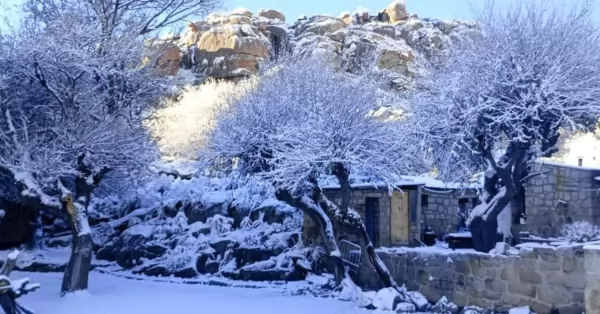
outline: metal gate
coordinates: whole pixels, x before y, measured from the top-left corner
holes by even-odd
[[[346,240],[341,240],[339,246],[340,251],[342,260],[347,267],[348,267],[350,271],[357,273],[360,267],[362,256],[362,250],[360,246]]]

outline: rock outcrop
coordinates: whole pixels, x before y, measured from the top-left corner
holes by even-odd
[[[406,10],[405,0],[394,0],[393,2],[389,4],[387,8],[384,11],[385,14],[387,14],[389,23],[393,23],[405,21],[408,17],[408,14]]]
[[[183,50],[182,67],[189,69],[193,68],[195,72],[207,76],[218,78],[231,78],[248,76],[257,71],[259,63],[267,59],[272,54],[278,51],[278,45],[287,40],[287,27],[284,23],[285,18],[282,13],[272,10],[261,10],[257,16],[244,9],[239,9],[227,14],[218,14],[214,13],[208,16],[206,20],[188,24],[188,30],[179,43]]]
[[[189,24],[187,31],[177,43],[182,51],[181,67],[192,70],[200,77],[231,78],[243,77],[256,73],[262,61],[275,58],[285,51],[301,56],[318,55],[331,61],[337,67],[351,73],[365,67],[381,72],[392,88],[403,89],[419,71],[419,62],[445,51],[452,42],[473,37],[478,31],[475,23],[466,21],[447,21],[422,18],[407,12],[404,0],[395,0],[374,16],[364,11],[353,13],[343,13],[338,17],[319,15],[308,17],[302,17],[290,24],[286,24],[284,14],[275,10],[260,10],[256,15],[249,11],[241,8],[228,13],[209,15],[205,20]]]

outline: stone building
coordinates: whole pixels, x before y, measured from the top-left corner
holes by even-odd
[[[531,172],[531,178],[525,183],[525,211],[527,216],[526,229],[535,235],[544,236],[557,236],[564,224],[576,221],[585,221],[599,225],[600,221],[600,169],[573,166],[545,161],[546,162],[536,164]]]
[[[442,234],[455,231],[458,225],[457,214],[459,206],[463,206],[467,209],[471,209],[473,201],[477,199],[477,192],[472,189],[447,188],[444,184],[427,178],[415,177],[405,177],[402,183],[390,194],[386,186],[374,184],[361,184],[352,186],[351,205],[361,216],[365,224],[368,234],[376,247],[413,246],[418,244],[418,240],[422,240],[421,235],[424,227],[428,226],[438,234]],[[324,191],[328,198],[337,203],[341,200],[341,195],[338,185],[324,186]],[[307,242],[314,238],[317,233],[316,227],[309,218],[305,218],[305,233]],[[353,241],[352,235],[338,235],[338,239],[342,238]]]
[[[421,212],[423,224],[433,230],[439,235],[457,231],[458,225],[458,213],[460,206],[469,211],[478,204],[479,200],[477,189],[460,189],[438,188],[429,187],[426,185],[421,186]]]
[[[403,246],[410,245],[415,237],[420,238],[420,212],[416,209],[420,208],[419,187],[418,183],[412,184],[411,183],[400,186],[390,194],[386,186],[361,186],[353,187],[351,198],[351,207],[360,213],[368,233],[372,241],[376,247],[380,247]],[[325,194],[334,202],[339,203],[341,196],[339,188],[333,187],[329,187],[324,189]],[[338,235],[338,238],[343,238],[354,242],[352,235]]]

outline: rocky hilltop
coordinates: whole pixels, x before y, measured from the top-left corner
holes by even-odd
[[[407,12],[404,0],[395,0],[384,9],[376,14],[365,12],[343,13],[338,17],[319,15],[307,17],[301,17],[292,23],[288,23],[283,13],[276,10],[261,10],[255,14],[247,10],[240,8],[228,13],[212,13],[204,20],[189,24],[183,36],[173,38],[177,46],[173,50],[179,50],[179,57],[171,50],[166,58],[169,63],[177,62],[180,68],[193,70],[198,77],[233,78],[244,77],[256,72],[263,61],[275,58],[285,52],[290,52],[297,55],[319,55],[332,60],[336,66],[349,72],[356,71],[359,66],[370,66],[386,75],[392,87],[401,88],[411,79],[418,70],[418,61],[422,58],[427,58],[441,51],[455,40],[472,36],[477,33],[476,23],[470,21],[442,20],[423,18]],[[177,66],[168,67],[170,74],[177,74]]]

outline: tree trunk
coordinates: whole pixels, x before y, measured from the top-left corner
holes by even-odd
[[[313,221],[318,226],[320,235],[328,251],[333,262],[336,287],[341,286],[343,279],[347,277],[347,273],[343,263],[337,242],[335,238],[333,224],[323,209],[319,207],[318,203],[308,196],[293,196],[288,190],[280,190],[276,193],[276,197],[281,201],[291,206],[299,209]]]
[[[78,157],[77,167],[80,174],[75,179],[75,201],[73,201],[71,193],[65,196],[62,207],[67,217],[67,222],[69,226],[73,237],[71,255],[64,274],[61,291],[61,295],[81,290],[87,290],[93,250],[93,241],[87,215],[87,210],[93,190],[111,169],[105,168],[94,174],[85,162],[85,152]]]
[[[350,173],[346,167],[340,163],[336,163],[333,168],[332,174],[336,177],[341,189],[341,202],[339,206],[339,214],[336,214],[337,210],[337,206],[323,197],[320,202],[322,207],[325,208],[327,213],[334,219],[335,225],[342,233],[356,235],[363,252],[368,258],[369,264],[374,270],[384,287],[392,287],[401,292],[385,265],[377,255],[375,251],[373,243],[368,234],[366,227],[359,214],[350,210],[351,188],[349,179]]]
[[[486,158],[494,172],[486,174],[484,185],[484,200],[487,204],[487,208],[472,219],[469,225],[472,234],[473,244],[473,248],[477,251],[486,253],[493,249],[498,240],[498,216],[507,206],[511,205],[516,196],[518,191],[517,186],[522,187],[521,177],[518,177],[518,186],[515,181],[515,168],[522,175],[522,166],[528,149],[522,146],[518,143],[511,143],[503,156],[497,164],[489,153]],[[501,185],[501,189],[497,188]]]
[[[90,230],[85,212],[85,208],[73,202],[71,195],[67,195],[63,201],[63,209],[68,215],[68,223],[73,237],[71,254],[65,270],[61,290],[61,295],[81,290],[86,290],[88,287],[88,279],[91,263],[93,244]]]
[[[524,210],[525,202],[524,180],[529,174],[529,168],[527,163],[523,160],[518,160],[514,167],[513,172],[513,180],[516,190],[515,195],[511,201],[512,224],[520,224],[521,217]]]
[[[352,215],[357,212],[349,211],[345,214],[339,215],[334,215],[334,224],[337,228],[337,231],[346,234],[352,234],[357,236],[361,248],[369,263],[365,265],[371,266],[380,281],[384,287],[392,287],[402,294],[402,290],[398,286],[384,263],[378,256],[376,252],[373,244],[369,236],[363,221],[359,215]],[[327,202],[329,209],[325,212],[336,212],[335,205],[325,200],[323,202]]]
[[[342,213],[346,214],[350,206],[351,192],[351,187],[350,183],[349,172],[344,165],[340,163],[333,164],[333,169],[332,174],[337,178],[339,185],[340,183],[341,201],[339,207]]]
[[[334,226],[340,230],[335,230],[356,235],[359,239],[362,250],[366,255],[368,260],[384,287],[392,287],[402,294],[402,289],[400,289],[392,277],[385,265],[377,255],[360,216],[352,212],[342,213],[337,206],[325,198],[319,189],[315,188],[310,198],[306,196],[293,197],[288,191],[278,191],[277,196],[279,200],[284,202],[303,211],[307,215],[318,225],[321,236],[334,262],[335,267],[334,272],[336,280],[336,284],[340,284],[343,279],[348,276],[341,258],[334,230]]]

